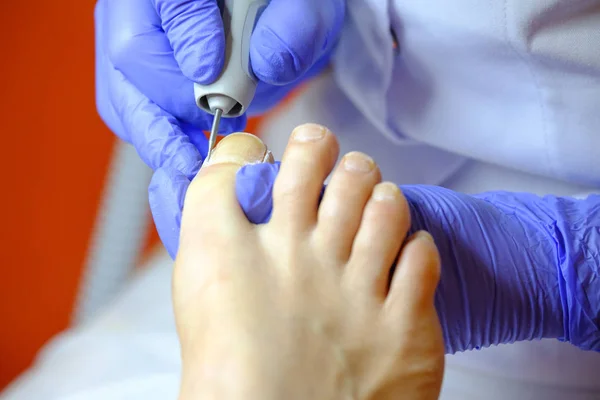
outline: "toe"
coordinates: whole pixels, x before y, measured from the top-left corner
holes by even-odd
[[[410,215],[408,205],[399,188],[393,183],[386,182],[376,185],[364,210],[360,226],[354,241],[350,258],[345,274],[345,282],[355,290],[383,300],[387,293],[387,287],[389,272],[396,259],[410,225]]]
[[[435,293],[440,275],[440,259],[435,245],[429,233],[422,231],[409,238],[402,250],[393,276],[388,296],[385,301],[381,314],[383,325],[390,329],[390,338],[404,338],[400,343],[403,365],[410,365],[414,384],[411,390],[405,391],[407,398],[424,398],[437,399],[443,378],[445,349],[442,329],[435,305]]]
[[[418,318],[425,311],[433,308],[435,292],[440,278],[440,258],[434,242],[430,234],[424,231],[419,231],[408,240],[401,252],[392,280],[386,303],[386,307],[402,307],[405,318]]]
[[[380,180],[380,173],[374,161],[368,156],[358,152],[353,152],[344,156],[340,164],[334,172],[328,185],[318,211],[318,223],[314,237],[316,244],[325,250],[324,256],[336,262],[346,263],[350,255],[353,242],[359,227],[365,206],[370,197],[374,187]]]
[[[331,132],[324,127],[314,124],[307,124],[297,127],[293,132],[282,159],[280,171],[273,187],[273,212],[270,224],[279,228],[296,231],[309,229],[314,226],[316,221],[318,206],[324,181],[331,171],[338,156],[339,148],[337,141]]]
[[[235,179],[237,171],[244,165],[262,162],[270,159],[270,154],[264,143],[255,136],[244,133],[237,133],[224,138],[215,149],[209,164],[204,165],[189,186],[184,201],[181,228],[181,238],[180,247],[198,247],[192,244],[186,245],[188,238],[193,242],[201,241],[205,238],[210,238],[214,241],[218,238],[225,240],[229,237],[242,234],[240,228],[250,225],[238,202],[235,190]]]

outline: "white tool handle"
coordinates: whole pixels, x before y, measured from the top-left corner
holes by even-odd
[[[223,117],[236,117],[242,115],[247,109],[255,94],[257,81],[251,69],[249,52],[251,35],[258,17],[268,2],[267,0],[222,0],[223,5],[221,9],[226,39],[226,56],[223,71],[214,83],[207,85],[194,84],[194,93],[196,102],[199,107],[210,114],[214,114],[217,107],[223,111]]]

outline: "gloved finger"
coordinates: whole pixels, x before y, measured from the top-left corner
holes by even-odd
[[[218,76],[224,65],[225,53],[225,37],[220,9],[216,0],[152,0],[162,22],[162,26],[170,43],[171,47],[174,51],[174,55],[184,75],[189,79],[197,83],[206,84],[212,83]]]
[[[234,234],[239,231],[240,224],[244,224],[248,222],[236,198],[235,185],[236,172],[245,165],[272,161],[272,155],[262,141],[254,135],[243,133],[236,133],[225,138],[218,144],[211,156],[210,161],[206,163],[192,182],[185,197],[182,230],[186,224],[195,231],[195,236],[201,236],[219,231]]]
[[[201,164],[201,155],[189,138],[182,130],[176,118],[163,110],[140,93],[120,72],[113,70],[109,82],[112,104],[124,128],[128,133],[131,142],[137,150],[142,160],[154,170],[163,167],[169,167],[180,171],[190,178],[196,174]]]
[[[123,126],[113,106],[110,96],[109,84],[110,74],[114,73],[112,65],[108,59],[107,55],[106,40],[107,33],[104,28],[104,24],[107,6],[107,1],[97,1],[94,12],[95,34],[95,70],[96,104],[98,112],[101,118],[113,133],[126,142],[131,142],[127,131]]]
[[[179,125],[182,130],[188,137],[190,141],[198,150],[200,153],[202,161],[205,159],[208,151],[208,139],[205,133],[205,130],[199,128],[189,123],[178,121]]]
[[[163,25],[169,25],[171,32],[179,32],[178,24],[173,24],[173,4],[180,2],[165,1],[158,3],[152,0],[104,0],[107,5],[103,20],[109,58],[115,69],[119,71],[144,95],[161,108],[178,119],[204,129],[209,129],[212,122],[212,116],[199,109],[195,102],[192,81],[184,75],[177,61],[169,38],[163,29]],[[207,76],[197,79],[203,83],[214,79],[220,73],[221,67],[217,68],[211,63],[216,61],[208,53],[205,58],[201,57],[197,60],[201,70],[206,71]],[[220,128],[220,132],[227,133],[243,129],[246,123],[245,117],[223,119]],[[189,48],[197,48],[201,46],[194,37],[190,38],[191,31],[180,38],[180,42],[187,42]],[[224,52],[224,42],[212,41],[208,46],[213,53]],[[193,28],[199,32],[205,32],[216,28],[200,25]],[[185,3],[193,4],[210,2],[214,4],[214,0],[204,0]],[[171,17],[170,21],[162,20],[158,10],[166,17]]]
[[[179,235],[181,224],[181,214],[185,197],[190,181],[186,175],[174,169],[167,167],[156,169],[149,186],[149,203],[157,231],[161,240],[172,259],[175,259],[179,245]]]
[[[250,55],[253,71],[261,81],[274,85],[281,85],[293,82],[306,73],[317,60],[328,52],[336,41],[341,30],[345,12],[345,0],[271,0],[258,21],[251,39]]]
[[[236,195],[242,209],[250,222],[256,224],[260,224],[268,222],[271,216],[272,210],[272,188],[280,167],[280,162],[268,163],[252,164],[244,166],[237,172],[235,185]]]

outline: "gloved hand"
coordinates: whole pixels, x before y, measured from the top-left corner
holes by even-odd
[[[433,235],[442,259],[442,275],[436,298],[436,305],[444,333],[447,353],[511,342],[544,338],[557,338],[571,343],[583,349],[600,351],[600,196],[591,196],[584,200],[548,196],[543,198],[527,193],[492,192],[474,196],[462,194],[440,187],[420,185],[401,186],[410,207],[412,226],[411,232],[424,229]],[[257,164],[244,167],[238,173],[236,187],[238,198],[250,221],[261,224],[269,220],[272,205],[271,189],[279,168],[279,164]]]
[[[193,82],[208,84],[215,80],[223,67],[225,40],[217,0],[98,0],[95,11],[96,45],[96,98],[99,114],[112,131],[125,141],[133,144],[144,161],[156,171],[149,189],[151,207],[159,234],[172,257],[176,253],[182,201],[190,180],[197,172],[206,153],[207,141],[202,131],[210,129],[213,117],[201,111],[194,103]],[[343,23],[345,7],[345,0],[272,0],[261,16],[252,35],[250,53],[252,69],[260,81],[249,112],[262,112],[279,101],[299,82],[320,72],[327,64]],[[244,128],[247,119],[243,116],[235,119],[222,119],[221,133],[230,133]]]

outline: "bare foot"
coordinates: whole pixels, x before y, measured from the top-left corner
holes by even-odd
[[[247,221],[237,201],[234,188],[235,174],[243,164],[264,161],[267,150],[260,140],[245,134],[229,136],[217,147],[209,166],[202,169],[190,187],[185,201],[179,252],[174,273],[174,301],[183,359],[181,399],[315,399],[438,399],[443,375],[444,349],[441,331],[434,304],[434,294],[439,278],[439,259],[435,245],[427,233],[421,232],[409,239],[398,256],[411,222],[407,204],[396,184],[380,183],[380,174],[373,160],[360,153],[348,153],[334,173],[319,206],[321,188],[338,156],[338,144],[332,133],[320,126],[309,124],[296,128],[289,142],[273,192],[273,213],[269,224],[253,225]],[[396,268],[390,284],[390,265]]]

